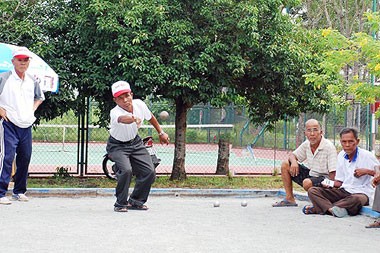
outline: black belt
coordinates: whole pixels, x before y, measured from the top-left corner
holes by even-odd
[[[139,139],[140,139],[139,135],[136,135],[135,138],[132,139],[128,141],[122,141],[118,140],[111,136],[110,135],[110,139],[113,141],[111,142],[121,143],[119,144],[124,144],[128,145],[133,143],[137,141]]]

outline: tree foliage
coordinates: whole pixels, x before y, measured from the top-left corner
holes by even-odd
[[[33,43],[38,37],[41,32],[38,26],[35,26],[33,19],[34,13],[36,8],[35,1],[0,1],[0,38],[3,42],[17,45],[21,43],[29,45],[33,45]]]
[[[315,86],[310,83],[305,83],[304,75],[315,70],[317,65],[321,60],[320,48],[315,34],[301,29],[282,11],[285,7],[299,4],[298,0],[271,0],[247,0],[243,1],[229,0],[121,0],[53,0],[49,1],[35,1],[30,5],[25,5],[25,13],[33,8],[33,15],[29,16],[36,35],[29,40],[21,39],[16,43],[22,42],[36,50],[51,63],[60,76],[61,86],[59,95],[50,95],[44,112],[46,117],[53,117],[60,114],[67,108],[76,106],[78,111],[87,109],[80,103],[87,97],[99,102],[99,125],[108,126],[109,109],[113,106],[110,87],[114,81],[125,80],[131,83],[133,91],[137,97],[164,98],[171,100],[176,111],[175,150],[172,179],[181,179],[185,177],[185,143],[187,111],[195,104],[209,102],[212,98],[220,104],[238,98],[248,102],[250,116],[254,123],[273,122],[286,115],[293,116],[303,111],[311,110],[324,111],[327,107],[326,102],[325,85]],[[8,31],[13,26],[9,22]],[[15,23],[21,22],[21,17]]]
[[[326,85],[315,86],[305,82],[305,74],[315,71],[318,63],[321,61],[321,53],[323,49],[318,41],[318,36],[312,31],[306,30],[294,24],[288,15],[284,15],[279,11],[275,1],[269,1],[258,8],[257,37],[258,39],[255,46],[249,46],[244,49],[245,59],[249,59],[248,64],[245,65],[244,74],[238,77],[234,82],[234,87],[237,92],[245,96],[248,101],[248,107],[252,122],[257,124],[267,122],[272,123],[286,116],[296,116],[303,112],[311,111],[322,112],[327,111],[329,96],[325,91]]]
[[[66,72],[60,69],[54,54],[54,47],[48,44],[52,34],[48,34],[43,24],[47,21],[51,21],[53,16],[47,16],[40,12],[41,8],[41,3],[38,1],[2,1],[0,4],[0,10],[2,14],[0,17],[0,41],[6,43],[27,47],[38,55],[46,60],[58,73],[61,79],[60,84],[60,91],[58,96],[57,94],[45,93],[46,101],[41,105],[36,113],[37,119],[37,123],[42,119],[49,120],[62,115],[73,107],[73,95],[71,87],[67,83],[65,77]]]
[[[307,81],[317,85],[321,83],[326,83],[331,94],[334,102],[343,105],[348,105],[347,96],[353,100],[358,101],[364,104],[369,104],[373,103],[380,98],[380,89],[378,85],[373,85],[380,73],[380,42],[374,36],[364,33],[356,33],[350,38],[345,38],[341,33],[336,30],[330,29],[324,29],[321,34],[326,51],[324,54],[324,60],[320,65],[318,73],[312,73],[307,76]],[[368,27],[377,31],[380,23],[380,16],[378,12],[373,13],[366,13]]]

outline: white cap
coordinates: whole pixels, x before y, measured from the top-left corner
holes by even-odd
[[[112,86],[112,91],[113,97],[117,97],[125,93],[131,92],[131,89],[129,83],[125,81],[117,81],[119,82],[115,82]]]
[[[13,51],[13,58],[23,59],[26,58],[30,58],[32,57],[32,53],[25,47],[19,47]]]

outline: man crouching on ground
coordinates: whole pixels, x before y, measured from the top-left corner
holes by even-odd
[[[297,204],[294,198],[292,180],[303,187],[306,191],[313,186],[321,186],[321,182],[326,178],[334,180],[337,160],[337,152],[334,144],[330,141],[324,138],[321,126],[317,120],[313,119],[309,119],[305,125],[305,134],[307,138],[297,149],[290,154],[287,160],[282,163],[281,168],[281,174],[286,194],[286,197],[282,200],[272,205],[274,207],[297,206]]]

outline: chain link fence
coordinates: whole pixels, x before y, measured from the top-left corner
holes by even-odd
[[[344,126],[353,126],[360,129],[361,147],[368,149],[373,145],[375,150],[379,149],[376,142],[370,143],[377,138],[371,132],[371,114],[370,109],[354,103],[351,109],[342,112],[334,111],[327,115],[313,114],[304,114],[297,118],[285,118],[277,122],[272,128],[267,124],[255,125],[249,122],[245,107],[231,105],[223,108],[215,108],[209,105],[196,105],[188,111],[188,126],[186,134],[186,160],[185,167],[187,175],[209,175],[216,174],[219,138],[227,133],[230,138],[229,172],[230,176],[247,175],[267,175],[279,173],[281,162],[287,158],[287,154],[293,150],[305,140],[303,126],[308,119],[314,118],[320,121],[324,129],[325,137],[331,140],[340,151],[339,133]],[[49,122],[45,122],[33,129],[33,154],[29,171],[31,176],[49,176],[61,171],[67,171],[73,175],[86,176],[98,176],[103,175],[101,167],[103,158],[106,152],[106,142],[109,135],[107,129],[89,125],[87,131],[87,139],[85,143],[78,141],[80,128],[77,123],[77,119],[74,112],[66,114],[62,119]],[[157,174],[171,174],[174,156],[174,144],[166,145],[155,144],[155,148],[162,163],[157,168]],[[159,119],[159,114],[164,105],[153,105],[152,110],[174,143],[174,112],[171,108],[165,107],[171,117],[163,121]],[[139,130],[141,137],[152,136],[154,140],[158,140],[157,134],[149,125]],[[89,123],[91,119],[95,115],[90,115]],[[158,107],[160,111],[153,111]]]

